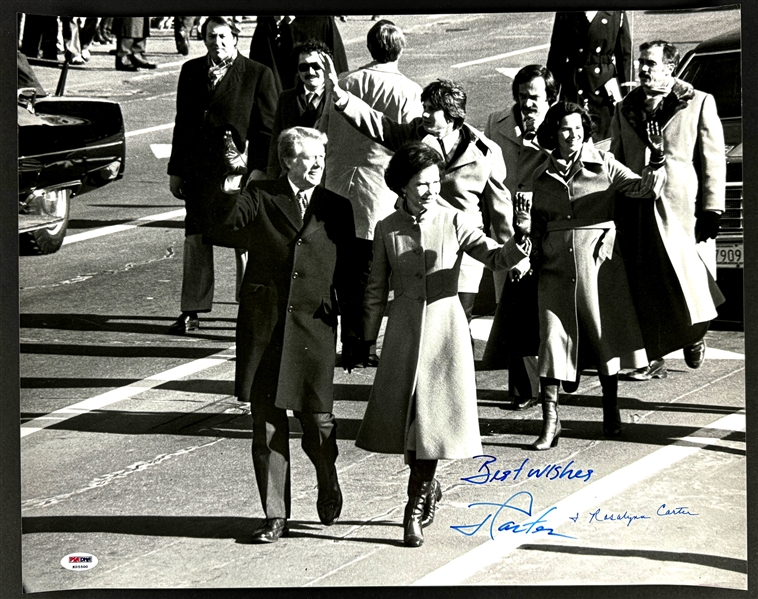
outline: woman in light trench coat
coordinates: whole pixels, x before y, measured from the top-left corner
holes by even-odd
[[[528,270],[529,238],[519,242],[514,236],[503,246],[491,239],[465,214],[446,205],[439,197],[441,172],[444,167],[443,159],[436,150],[421,142],[411,142],[394,153],[385,173],[385,182],[399,197],[399,208],[377,224],[374,239],[372,268],[364,299],[364,339],[368,345],[376,340],[387,304],[390,288],[394,291],[378,369],[365,415],[356,440],[356,446],[375,452],[404,454],[410,469],[407,503],[404,518],[404,543],[415,548],[423,543],[423,528],[433,521],[436,503],[441,497],[440,484],[434,477],[438,459],[470,458],[482,452],[478,419],[474,365],[466,316],[458,296],[459,273],[464,252],[491,268]]]
[[[531,448],[541,451],[557,445],[561,432],[557,411],[558,381],[577,381],[581,366],[597,365],[603,395],[603,431],[608,438],[621,435],[620,415],[617,405],[618,373],[620,368],[634,368],[648,364],[622,258],[619,252],[613,215],[616,191],[630,198],[657,198],[665,181],[660,130],[650,130],[650,141],[657,149],[641,178],[614,159],[612,154],[596,150],[590,139],[592,127],[588,113],[576,103],[561,101],[550,108],[538,132],[539,145],[551,151],[550,158],[535,171],[532,184],[533,198],[526,194],[517,194],[515,206],[522,213],[531,205],[531,233],[535,246],[534,266],[539,269],[538,298],[540,333],[538,364],[543,415],[543,432]],[[528,223],[517,222],[517,228],[526,234]]]

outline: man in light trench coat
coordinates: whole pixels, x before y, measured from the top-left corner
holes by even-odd
[[[680,55],[675,46],[662,40],[640,45],[639,70],[640,86],[632,91],[617,107],[611,126],[611,151],[618,160],[639,174],[648,160],[650,144],[646,132],[647,121],[657,121],[663,134],[667,180],[659,201],[654,203],[618,203],[616,217],[632,293],[651,364],[628,375],[633,381],[667,377],[663,355],[683,347],[686,364],[691,368],[698,368],[706,357],[704,335],[724,298],[715,282],[715,241],[725,204],[726,168],[723,131],[714,97],[673,76]]]

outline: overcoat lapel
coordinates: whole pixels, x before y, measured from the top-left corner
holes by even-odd
[[[303,225],[303,220],[300,214],[299,208],[293,196],[291,187],[288,182],[286,176],[279,179],[277,190],[277,194],[272,199],[273,205],[282,212],[288,221],[296,231],[300,231]]]
[[[242,64],[240,59],[241,55],[238,54],[225,75],[214,90],[211,93],[210,106],[218,102],[226,95],[232,91],[238,89],[238,83],[241,78]]]

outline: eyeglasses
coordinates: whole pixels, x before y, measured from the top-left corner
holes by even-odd
[[[323,67],[317,63],[312,63],[307,62],[298,64],[298,72],[305,73],[312,69],[317,72],[323,70]]]

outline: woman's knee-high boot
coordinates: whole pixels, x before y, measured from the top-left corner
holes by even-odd
[[[532,449],[539,450],[545,450],[557,446],[561,433],[561,424],[558,418],[558,413],[557,409],[558,401],[558,380],[549,378],[540,378],[543,419],[543,425],[541,435],[532,445]]]
[[[617,403],[618,391],[618,375],[603,375],[599,375],[602,391],[603,425],[603,432],[606,437],[613,438],[621,436],[622,432],[621,418]]]
[[[424,518],[425,506],[432,484],[438,460],[425,460],[411,459],[410,464],[410,473],[408,487],[408,502],[405,509],[404,518],[404,545],[412,547],[420,547],[424,541],[422,522]]]

